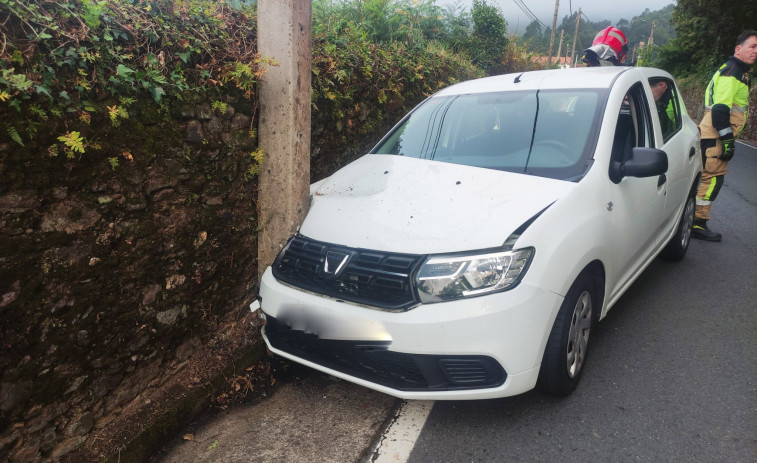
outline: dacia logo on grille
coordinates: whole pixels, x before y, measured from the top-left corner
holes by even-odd
[[[323,270],[326,275],[334,276],[338,275],[349,260],[350,254],[343,252],[330,250],[326,252],[326,257],[324,261],[324,265]]]

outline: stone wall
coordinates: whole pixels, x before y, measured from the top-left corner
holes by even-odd
[[[120,127],[112,127],[109,120],[95,121],[81,132],[92,143],[78,159],[48,156],[47,150],[61,128],[52,123],[23,147],[10,139],[0,138],[0,411],[0,460],[13,462],[64,461],[94,461],[114,454],[139,431],[155,420],[166,405],[177,406],[195,391],[208,391],[210,378],[261,341],[247,306],[256,295],[256,179],[247,173],[255,141],[251,136],[252,108],[246,99],[231,99],[224,111],[212,111],[210,103],[184,104],[166,102],[160,107],[147,101],[134,104]]]

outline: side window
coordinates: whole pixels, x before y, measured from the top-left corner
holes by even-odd
[[[631,158],[633,147],[651,147],[653,143],[653,130],[650,117],[650,113],[641,83],[636,83],[624,97],[618,117],[612,152],[612,161],[617,162],[624,162]]]
[[[662,131],[663,139],[665,142],[682,127],[680,101],[675,85],[670,79],[662,78],[651,78],[649,82],[655,102],[656,117],[658,118]]]

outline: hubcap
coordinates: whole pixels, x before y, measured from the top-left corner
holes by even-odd
[[[685,208],[684,215],[682,220],[682,224],[681,243],[683,248],[687,247],[691,237],[694,219],[695,205],[694,198],[688,198]]]
[[[592,307],[591,296],[588,291],[583,291],[579,297],[574,308],[569,331],[567,349],[567,371],[570,378],[574,378],[579,372],[584,362],[590,333],[592,317]]]

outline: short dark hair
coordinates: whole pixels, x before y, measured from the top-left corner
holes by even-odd
[[[747,39],[752,36],[757,37],[757,31],[753,30],[746,30],[739,35],[736,41],[736,46],[743,46]]]

